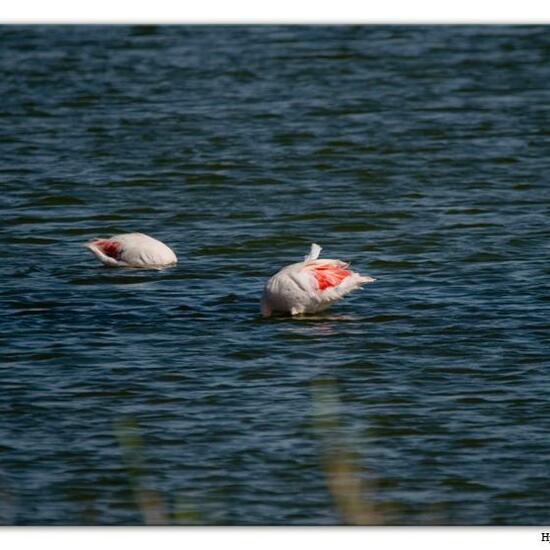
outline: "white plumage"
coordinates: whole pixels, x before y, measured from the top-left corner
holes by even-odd
[[[98,239],[88,242],[84,246],[93,252],[98,259],[106,265],[120,267],[148,267],[157,268],[177,263],[177,258],[175,254],[168,246],[156,239],[141,233],[127,233],[113,236],[108,239]]]
[[[309,254],[305,257],[303,262],[292,264],[282,269],[267,281],[261,301],[261,312],[264,317],[268,317],[275,313],[295,315],[318,312],[327,308],[335,302],[354,290],[359,288],[364,284],[374,282],[374,278],[361,275],[348,269],[349,265],[339,260],[325,259],[318,259],[322,248],[314,243]]]

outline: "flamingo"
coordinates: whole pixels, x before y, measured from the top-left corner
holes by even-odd
[[[286,266],[268,280],[265,286],[261,302],[261,312],[264,317],[269,317],[274,313],[297,315],[322,311],[349,293],[367,283],[371,283],[376,280],[369,276],[363,276],[348,269],[349,264],[339,260],[327,259],[318,259],[322,248],[317,244],[313,243],[309,254],[305,256],[304,261]]]
[[[107,266],[126,267],[142,267],[157,268],[177,263],[177,258],[175,254],[168,246],[156,239],[141,233],[126,233],[113,236],[108,239],[98,239],[88,242],[84,246],[93,252],[98,259]]]

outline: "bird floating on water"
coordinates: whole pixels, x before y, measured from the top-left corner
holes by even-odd
[[[98,259],[105,265],[119,267],[132,267],[155,268],[163,267],[177,263],[177,258],[174,252],[166,245],[160,241],[142,233],[127,233],[113,236],[107,239],[98,239],[88,242],[84,246],[93,252]]]
[[[339,260],[327,259],[318,259],[322,249],[319,245],[314,243],[309,254],[305,257],[304,261],[286,266],[268,280],[265,286],[261,302],[261,312],[264,317],[270,317],[273,313],[296,315],[322,311],[349,293],[367,283],[371,283],[376,280],[369,276],[363,276],[348,269],[349,264]]]

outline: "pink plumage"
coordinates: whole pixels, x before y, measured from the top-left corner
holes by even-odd
[[[116,267],[133,267],[158,268],[177,263],[177,258],[174,252],[166,245],[160,241],[142,233],[128,233],[113,236],[108,239],[97,239],[89,242],[84,245],[105,265]]]
[[[322,249],[318,244],[312,244],[310,254],[306,256],[303,262],[292,264],[282,269],[267,281],[261,301],[261,312],[265,318],[277,313],[295,315],[318,312],[327,308],[335,302],[354,290],[358,289],[364,284],[374,282],[375,278],[364,276],[350,270],[348,264],[339,260],[325,259],[318,259]]]

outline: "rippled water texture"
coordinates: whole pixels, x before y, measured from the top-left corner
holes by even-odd
[[[272,27],[86,27],[1,27],[0,32],[0,227],[1,263],[0,522],[6,524],[138,524],[142,523],[257,524],[546,524],[550,513],[549,275],[550,35],[547,27]],[[265,280],[282,266],[301,259],[313,241],[322,244],[325,256],[350,260],[354,268],[378,280],[318,317],[262,320],[258,303]],[[161,271],[108,269],[80,245],[91,238],[129,231],[145,231],[172,246],[181,260],[177,267]]]

